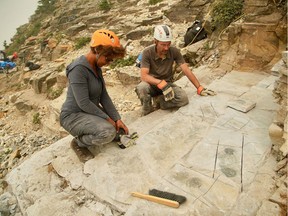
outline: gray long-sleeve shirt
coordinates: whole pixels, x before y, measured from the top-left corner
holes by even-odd
[[[81,56],[69,65],[67,66],[66,70],[66,74],[69,80],[69,84],[66,99],[61,109],[61,117],[62,119],[72,113],[83,112],[101,117],[102,118],[106,119],[109,117],[115,121],[120,119],[120,116],[113,103],[106,89],[105,83],[103,77],[101,68],[97,67],[96,66],[98,77],[94,73],[92,68],[89,64],[85,56]]]

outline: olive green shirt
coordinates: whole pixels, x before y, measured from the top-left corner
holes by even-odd
[[[169,82],[172,82],[173,76],[173,65],[175,61],[178,65],[180,65],[186,62],[185,61],[181,53],[180,54],[180,50],[174,47],[170,47],[167,54],[165,59],[162,59],[157,55],[156,50],[156,45],[152,45],[144,49],[141,62],[141,68],[148,68],[149,70],[149,75],[150,75],[158,79],[163,79]]]

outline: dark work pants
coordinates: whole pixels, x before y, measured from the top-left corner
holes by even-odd
[[[73,136],[77,138],[78,145],[81,147],[89,147],[101,145],[109,143],[115,138],[116,134],[116,130],[114,126],[106,120],[97,116],[96,116],[81,112],[77,113],[73,113],[63,119],[62,119],[60,114],[60,123],[62,127],[66,130]]]
[[[138,96],[142,103],[144,109],[146,108],[143,103],[149,101],[153,97],[159,96],[158,99],[160,104],[160,108],[163,109],[167,109],[181,107],[188,104],[189,102],[186,92],[180,87],[173,83],[170,83],[173,89],[175,95],[173,99],[169,101],[165,101],[163,96],[162,91],[155,86],[153,86],[145,82],[142,82],[138,84],[136,88],[136,92]]]

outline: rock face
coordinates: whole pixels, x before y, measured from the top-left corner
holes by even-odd
[[[150,4],[146,1],[109,1],[112,5],[111,10],[107,11],[99,10],[98,0],[97,2],[89,0],[84,4],[80,1],[69,2],[62,0],[58,0],[56,6],[53,16],[46,20],[40,34],[36,37],[30,38],[20,54],[25,60],[46,60],[53,61],[61,58],[72,51],[78,39],[85,37],[89,37],[96,29],[105,27],[115,31],[121,38],[122,42],[131,40],[129,55],[138,55],[143,48],[152,42],[151,30],[155,24],[165,23],[171,26],[173,30],[174,42],[178,47],[183,47],[184,43],[184,36],[187,29],[196,19],[203,20],[204,26],[209,32],[205,47],[206,51],[211,49],[206,56],[201,58],[199,62],[206,61],[209,55],[218,55],[220,61],[216,64],[229,71],[233,69],[239,70],[260,69],[273,66],[280,58],[281,51],[285,50],[287,39],[286,5],[284,1],[275,2],[269,1],[244,1],[243,16],[238,20],[234,22],[219,35],[214,35],[214,32],[210,29],[211,21],[211,11],[214,4],[210,1],[197,0],[189,1],[183,0],[163,1],[155,5]],[[216,36],[219,40],[215,40]],[[211,46],[214,42],[215,46]]]
[[[73,1],[59,0],[53,16],[44,21],[39,35],[29,38],[20,49],[21,62],[17,72],[6,75],[0,73],[0,126],[0,155],[1,163],[0,212],[4,215],[112,215],[259,215],[285,215],[287,208],[287,99],[287,52],[280,53],[286,49],[287,38],[286,7],[283,1],[244,1],[244,17],[234,22],[218,36],[209,30],[209,11],[212,5],[211,1],[164,0],[154,6],[145,1],[109,1],[114,6],[108,11],[99,10],[98,1]],[[122,150],[114,143],[92,150],[97,157],[82,165],[68,146],[72,138],[60,126],[58,121],[60,108],[65,98],[67,82],[64,68],[76,58],[88,51],[89,45],[75,50],[77,40],[89,37],[97,28],[108,28],[116,32],[127,49],[127,57],[135,57],[147,46],[153,43],[152,30],[155,24],[166,23],[172,27],[174,39],[173,43],[180,48],[182,53],[202,84],[216,91],[218,96],[205,98],[196,96],[194,88],[181,73],[177,74],[178,83],[189,95],[189,105],[173,111],[157,111],[140,119],[141,105],[134,91],[135,86],[140,80],[139,69],[132,65],[113,69],[103,68],[108,91],[129,128],[139,133],[138,145]],[[146,194],[151,187],[187,196],[187,202],[175,209],[131,197],[132,190]],[[208,38],[184,48],[184,33],[195,19],[206,20],[205,27],[209,33]],[[38,63],[41,67],[33,71],[21,68],[22,60]],[[274,101],[272,90],[278,101]]]

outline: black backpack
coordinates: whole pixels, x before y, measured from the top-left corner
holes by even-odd
[[[192,24],[187,30],[184,36],[184,47],[188,46],[187,45],[195,43],[203,39],[207,38],[207,33],[202,25],[202,22],[198,20],[195,20]]]
[[[0,50],[0,61],[7,61],[8,60],[7,57],[6,53],[4,51]]]

